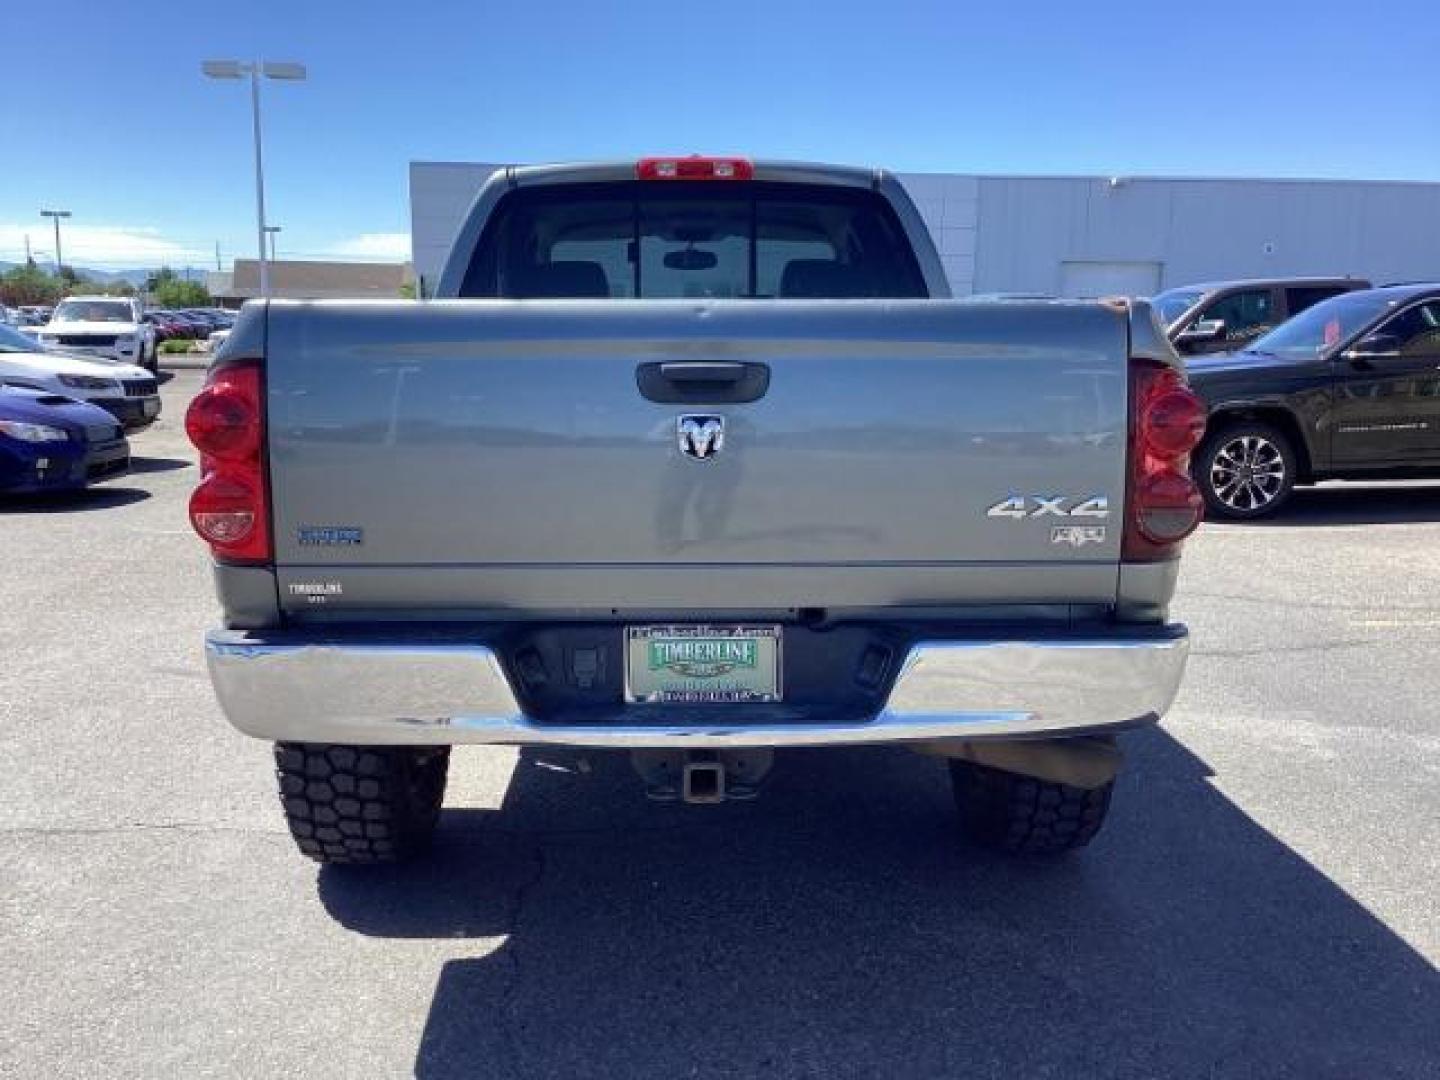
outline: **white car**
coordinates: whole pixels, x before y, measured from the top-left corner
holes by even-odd
[[[56,306],[49,322],[38,329],[37,340],[44,346],[134,364],[154,371],[158,368],[155,326],[145,320],[142,304],[133,298],[110,296],[76,296],[64,299]]]
[[[32,340],[12,327],[0,325],[0,383],[45,391],[100,406],[112,414],[130,431],[146,427],[159,415],[161,408],[157,379],[152,373],[138,366],[105,359],[93,359],[66,353],[42,351]]]

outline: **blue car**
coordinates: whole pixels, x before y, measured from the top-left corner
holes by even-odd
[[[25,493],[80,489],[93,482],[123,475],[129,471],[130,447],[116,418],[102,408],[51,393],[0,385],[0,493]]]

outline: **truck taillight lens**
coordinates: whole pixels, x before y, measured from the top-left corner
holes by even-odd
[[[1168,379],[1158,380],[1140,416],[1141,427],[1140,434],[1146,452],[1156,457],[1174,459],[1189,455],[1204,434],[1207,416],[1204,403],[1178,380],[1174,372],[1167,372]]]
[[[1178,372],[1159,362],[1135,358],[1130,363],[1129,470],[1125,526],[1123,537],[1123,558],[1129,561],[1157,561],[1174,557],[1182,540],[1195,530],[1203,517],[1203,499],[1189,472],[1189,455],[1203,435],[1206,417],[1205,405],[1186,385]]]
[[[636,164],[636,175],[638,180],[752,180],[754,173],[753,163],[743,158],[693,156],[686,157],[654,157],[642,159]]]
[[[246,383],[251,375],[259,375],[252,369],[236,373],[237,379],[220,379],[206,386],[193,400],[186,414],[185,427],[191,442],[204,453],[221,461],[242,462],[253,457],[258,447],[261,423],[255,392]]]
[[[264,470],[264,403],[262,371],[257,363],[243,362],[214,369],[205,387],[190,404],[185,423],[187,434],[201,454],[202,481],[190,497],[189,516],[193,528],[210,546],[216,557],[232,562],[267,563],[272,559],[267,489]]]
[[[263,508],[260,493],[243,478],[228,472],[217,472],[207,474],[190,498],[189,512],[192,524],[198,534],[214,547],[228,552],[248,547],[257,535],[256,526],[263,522]]]

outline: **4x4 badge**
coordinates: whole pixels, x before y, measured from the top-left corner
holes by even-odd
[[[1011,496],[987,508],[986,515],[992,518],[1026,519],[1047,517],[1093,519],[1106,519],[1109,515],[1108,497],[1094,496],[1080,499],[1070,506],[1073,496]]]

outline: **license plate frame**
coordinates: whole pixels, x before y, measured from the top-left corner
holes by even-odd
[[[662,624],[625,627],[624,681],[626,702],[645,705],[716,705],[775,704],[783,700],[783,630],[779,624]]]

